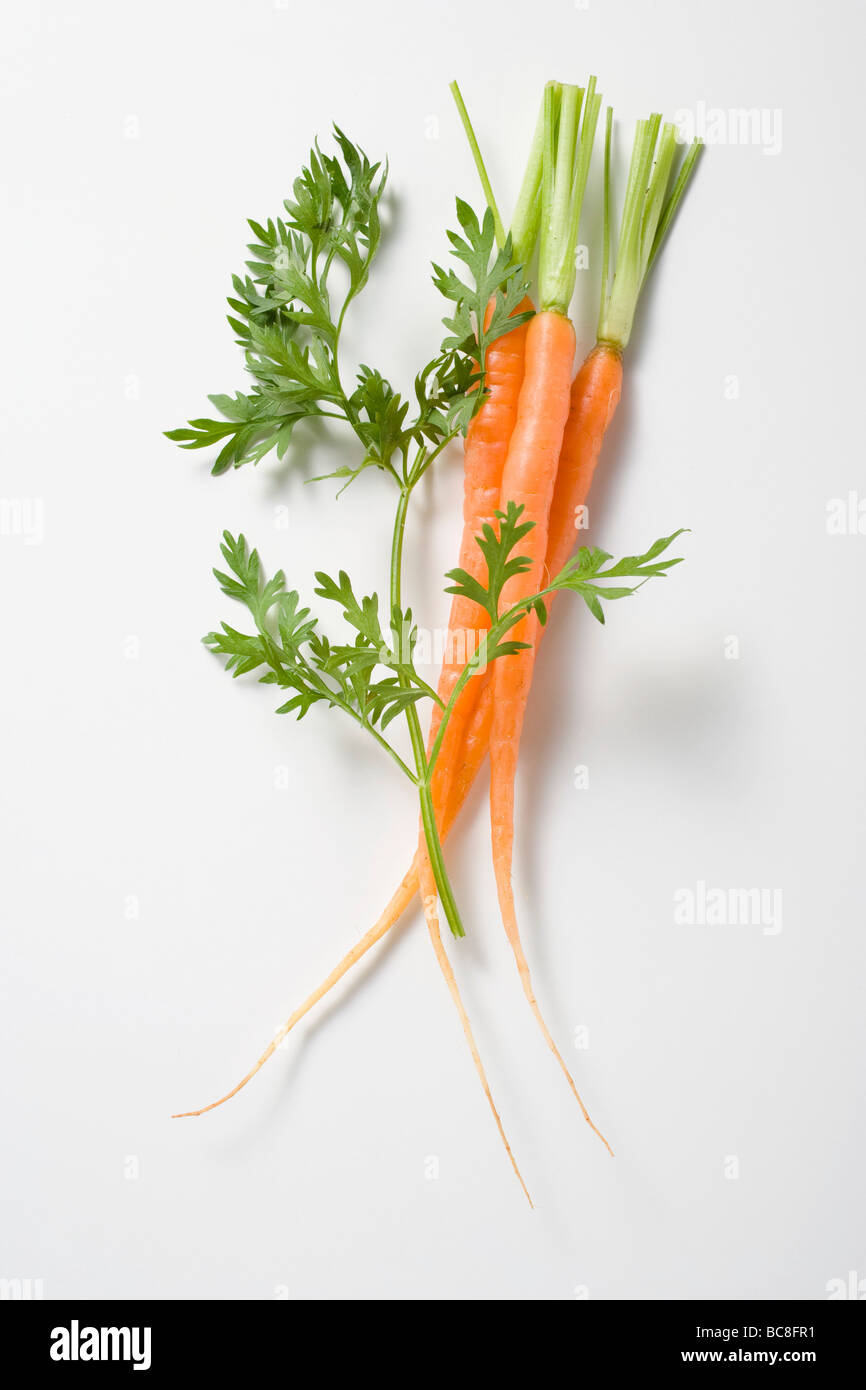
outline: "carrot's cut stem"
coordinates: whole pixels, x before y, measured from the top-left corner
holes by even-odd
[[[545,117],[545,98],[543,97],[537,120],[525,173],[515,206],[510,228],[514,258],[516,262],[525,267],[531,259],[537,242],[541,216],[541,193],[544,145]],[[561,84],[552,82],[547,84],[545,91],[551,90],[557,112],[561,93]]]
[[[522,367],[524,332],[522,324],[494,345],[502,370],[496,373],[496,384],[473,421],[466,443],[464,490],[464,525],[460,561],[473,567],[477,537],[491,521],[498,501],[502,469],[517,405],[510,392],[517,378],[516,362]],[[437,771],[433,768],[447,731],[450,760],[471,696],[466,687],[471,672],[465,672],[455,699],[448,699],[457,676],[453,661],[444,660],[437,693],[442,713],[434,709],[427,754],[419,750],[414,707],[406,710],[415,761],[421,808],[422,830],[418,855],[423,880],[429,857],[445,918],[456,937],[464,934],[437,837],[437,818],[448,805],[451,771],[446,759]],[[547,89],[531,147],[512,231],[512,251],[522,262],[532,257],[539,218],[539,194],[543,165],[545,119],[558,112],[560,85],[552,82]],[[501,220],[475,132],[456,81],[450,85],[470,146],[489,209],[497,226],[497,236],[503,241]],[[400,572],[403,540],[401,529],[392,546],[391,609],[400,608]],[[478,627],[469,607],[465,615],[453,606],[449,624],[449,640],[459,630],[470,631]],[[483,364],[486,371],[490,361],[489,351]],[[527,300],[519,308],[533,308]]]
[[[567,314],[576,281],[576,252],[581,210],[602,98],[596,92],[596,79],[591,77],[585,90],[565,83],[560,87],[558,109],[554,91],[549,86],[545,92],[545,106],[541,192],[541,225],[539,247],[539,296],[541,309]]]
[[[611,242],[610,229],[610,166],[613,123],[613,108],[608,106],[606,114],[604,157],[603,195],[602,269],[601,274],[601,304],[605,305],[608,295],[608,284],[610,265]]]
[[[682,163],[671,193],[664,206],[657,228],[648,260],[644,279],[648,275],[667,235],[697,164],[705,148],[703,141],[696,139],[691,144]]]
[[[610,254],[610,131],[611,115],[609,111],[606,135],[604,192],[605,206],[604,257],[601,304],[597,339],[622,351],[629,341],[639,296],[670,227],[695,168],[703,145],[696,139],[688,149],[670,193],[668,189],[676,158],[676,127],[671,123],[662,124],[660,113],[638,121],[630,161],[612,283],[608,285],[608,261]]]
[[[455,80],[450,83],[449,89],[456,105],[473,157],[487,205],[493,216],[495,233],[498,246],[502,248],[507,237],[477,138],[457,81]]]
[[[537,241],[541,212],[541,192],[545,123],[545,99],[542,100],[526,168],[509,230],[515,262],[525,267],[531,259]],[[494,219],[495,234],[500,248],[505,244],[506,234],[484,159],[459,86],[455,79],[449,86],[465,131],[487,205]],[[554,111],[558,114],[561,84],[549,81],[545,90],[552,93]]]

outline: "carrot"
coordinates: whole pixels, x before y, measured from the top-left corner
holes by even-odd
[[[482,580],[486,565],[475,540],[486,524],[493,524],[500,501],[502,473],[515,420],[523,377],[527,322],[492,343],[486,355],[484,383],[487,397],[469,425],[464,452],[463,528],[460,545],[460,566]],[[439,729],[442,715],[464,666],[474,652],[479,634],[489,627],[490,617],[480,605],[462,596],[453,597],[442,668],[436,690],[442,705],[434,705],[427,745],[428,758]],[[537,236],[545,108],[543,103],[510,232],[515,260],[524,266],[530,261]],[[468,682],[452,712],[432,777],[433,801],[440,827],[448,802],[454,762],[486,675],[478,675]],[[505,241],[505,232],[476,137],[457,82],[450,84],[497,231],[500,247]],[[518,314],[535,313],[532,301],[525,297],[518,309]],[[426,856],[423,833],[418,847],[422,862]],[[559,100],[557,84],[550,84],[553,101]]]
[[[508,581],[503,592],[503,602],[508,607],[543,587],[546,558],[547,521],[553,493],[554,473],[568,416],[574,337],[570,322],[557,313],[540,313],[533,321],[527,343],[527,366],[524,389],[532,407],[541,398],[546,408],[543,414],[532,408],[517,423],[503,479],[503,496],[525,507],[524,515],[536,525],[524,543],[532,565]],[[491,776],[490,796],[493,858],[503,924],[516,961],[523,990],[543,1036],[562,1069],[588,1123],[599,1133],[589,1116],[569,1070],[555,1044],[537,1002],[518,927],[511,876],[514,826],[514,791],[519,745],[537,644],[529,640],[526,649],[497,663],[493,677],[493,717],[490,738]],[[514,629],[514,640],[527,642],[537,621],[534,615],[525,617]]]
[[[468,722],[462,747],[453,769],[451,789],[443,832],[447,834],[462,808],[488,752],[493,710],[493,682],[489,677],[480,692],[471,718]]]
[[[586,502],[606,432],[612,420],[620,398],[622,379],[622,356],[624,344],[601,335],[615,331],[609,320],[599,325],[599,339],[582,364],[572,383],[568,418],[564,431],[549,517],[545,569],[551,578],[560,572],[574,549],[577,509]],[[446,835],[465,800],[486,754],[492,715],[493,686],[476,680],[479,689],[472,715],[468,718],[457,768],[453,770],[447,814],[442,825]],[[685,158],[671,194],[653,221],[654,233],[640,286],[642,286],[666,236],[695,166],[702,144],[695,140]],[[605,304],[609,253],[610,144],[613,112],[608,108],[605,139],[604,258],[602,300]],[[667,146],[674,136],[673,126],[665,126],[663,138]],[[660,172],[669,178],[670,168],[665,151]],[[657,199],[660,176],[658,166],[654,172],[654,191]],[[539,643],[546,628],[536,625],[534,642]],[[629,186],[636,189],[640,186],[631,178]],[[554,599],[553,594],[547,600],[548,612]],[[628,226],[624,211],[624,229]]]
[[[484,525],[492,523],[499,503],[499,485],[505,455],[517,413],[518,395],[523,376],[526,323],[492,344],[488,352],[485,378],[489,394],[467,432],[464,468],[464,522],[459,561],[482,578],[483,558],[474,540]],[[473,1061],[503,1144],[530,1206],[532,1201],[509,1144],[490,1087],[439,928],[436,889],[427,847],[426,829],[421,824],[416,862],[422,907],[436,958],[457,1010]],[[434,705],[427,745],[427,758],[435,742],[443,714],[467,660],[472,656],[477,632],[489,624],[489,617],[480,606],[468,598],[456,595],[452,603],[444,658],[436,692],[442,705]],[[465,728],[476,701],[479,684],[478,676],[468,682],[454,704],[430,782],[435,816],[439,823],[448,801],[456,752],[463,741]]]
[[[596,94],[594,78],[585,90],[564,87],[558,123],[550,111],[545,133],[542,222],[539,282],[542,309],[530,323],[526,344],[526,366],[517,419],[503,473],[500,508],[510,501],[523,508],[523,519],[534,524],[523,543],[526,559],[521,572],[511,576],[503,588],[502,605],[507,608],[536,592],[544,583],[550,509],[569,408],[575,334],[567,313],[575,282],[575,254],[581,204],[601,100]],[[510,635],[525,648],[495,665],[493,676],[493,713],[490,740],[491,777],[490,796],[493,863],[503,924],[516,961],[523,990],[543,1036],[562,1069],[588,1123],[595,1128],[538,1006],[520,936],[511,881],[514,827],[514,789],[521,732],[535,655],[534,615],[525,616]]]
[[[569,558],[574,547],[577,511],[586,500],[598,460],[603,440],[619,402],[622,382],[622,356],[618,347],[608,343],[598,343],[581,365],[572,385],[569,414],[564,433],[558,473],[550,514],[546,565],[550,577],[558,574]]]
[[[675,127],[666,124],[655,155],[661,117],[654,116],[638,125],[624,208],[616,274],[608,297],[610,158],[612,112],[607,113],[605,147],[604,256],[598,341],[575,376],[552,498],[545,513],[549,475],[544,465],[534,470],[531,456],[510,454],[504,471],[502,496],[523,503],[536,526],[530,535],[531,565],[507,584],[503,596],[510,603],[534,591],[542,580],[538,557],[544,536],[546,540],[545,568],[548,578],[559,574],[573,549],[576,512],[588,493],[604,438],[621,396],[622,354],[629,338],[638,296],[694,169],[701,145],[696,141],[687,155],[670,197],[666,196],[675,150]],[[516,919],[511,872],[513,849],[513,794],[520,735],[536,654],[543,629],[534,613],[523,620],[517,639],[529,640],[528,649],[498,664],[494,676],[494,712],[491,733],[491,811],[494,861],[501,911],[526,995],[545,1038],[557,1058],[580,1105],[585,1118],[609,1149],[590,1117],[538,1009]],[[529,391],[531,342],[528,338],[525,386]]]
[[[492,343],[486,355],[484,383],[488,395],[469,426],[465,445],[463,523],[459,564],[481,581],[486,563],[475,541],[486,525],[493,525],[499,502],[503,468],[516,418],[524,371],[524,356],[528,326],[525,322]],[[436,887],[428,851],[426,826],[421,822],[416,860],[422,907],[437,961],[457,1010],[473,1061],[503,1144],[529,1203],[533,1205],[506,1137],[439,928]],[[477,635],[491,624],[488,613],[470,598],[457,595],[453,599],[437,693],[440,703],[434,704],[426,751],[428,760],[437,741],[444,709],[448,706],[463,669],[474,652]],[[476,676],[467,683],[453,705],[431,777],[431,791],[434,813],[440,833],[449,798],[455,763],[483,678]],[[545,109],[543,104],[511,230],[514,258],[524,266],[532,255],[537,229]],[[505,240],[502,223],[475,135],[456,81],[451,86],[493,217],[500,247]],[[520,314],[535,312],[531,301],[525,298],[518,308]],[[549,102],[558,105],[558,86],[550,84]]]
[[[676,142],[675,126],[666,123],[659,138],[660,115],[638,123],[626,190],[614,280],[608,294],[608,274],[610,259],[610,159],[613,112],[608,108],[605,137],[603,257],[601,303],[597,341],[575,376],[549,521],[547,567],[550,577],[560,573],[574,547],[577,512],[586,500],[605,437],[621,397],[624,350],[628,343],[638,298],[671,225],[702,149],[701,141],[695,141],[687,153],[671,191],[668,195]],[[538,640],[544,629],[537,628]]]
[[[475,540],[485,524],[493,523],[499,504],[502,471],[517,412],[518,398],[523,379],[526,322],[491,345],[487,355],[485,378],[488,395],[467,432],[464,460],[464,519],[459,564],[481,579],[485,572],[484,560]],[[467,660],[472,656],[480,633],[491,623],[487,612],[471,599],[455,595],[451,607],[443,662],[436,690],[442,705],[434,705],[427,745],[428,756],[438,733],[441,717]],[[434,805],[440,825],[447,806],[455,757],[463,741],[467,723],[473,712],[484,677],[478,675],[467,683],[452,711],[431,781]],[[533,308],[528,298],[519,306],[522,313]],[[422,834],[419,852],[424,855]]]

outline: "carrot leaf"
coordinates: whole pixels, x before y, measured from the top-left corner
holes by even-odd
[[[681,528],[670,535],[659,539],[641,555],[625,557],[611,565],[606,564],[612,557],[608,552],[596,547],[581,547],[577,554],[551,582],[547,589],[548,593],[569,589],[583,597],[591,613],[603,624],[605,620],[601,600],[613,600],[632,595],[651,577],[664,577],[668,570],[682,561],[682,557],[657,558],[688,528]],[[631,578],[640,580],[639,584],[632,587],[610,585],[609,581],[616,578]]]
[[[525,572],[532,564],[529,556],[512,554],[519,542],[533,529],[535,523],[531,521],[521,522],[520,517],[524,508],[509,500],[504,511],[497,511],[495,515],[500,524],[498,532],[488,523],[484,525],[481,535],[474,538],[484,558],[487,570],[487,582],[486,586],[465,570],[458,568],[447,572],[446,577],[454,581],[444,592],[470,598],[485,609],[494,624],[498,621],[501,592],[508,580],[514,576]]]
[[[358,463],[321,476],[339,479],[345,488],[370,466],[391,473],[402,487],[406,481],[406,459],[410,448],[439,451],[445,441],[464,430],[484,399],[482,364],[489,344],[529,317],[516,311],[527,289],[508,240],[499,252],[491,213],[479,220],[468,204],[458,200],[459,233],[449,232],[452,254],[466,267],[464,276],[434,266],[434,281],[453,306],[441,350],[415,377],[414,408],[377,369],[363,364],[352,384],[344,387],[340,369],[340,336],[347,309],[366,283],[381,236],[379,208],[388,172],[334,127],[337,155],[327,155],[315,143],[279,218],[249,222],[254,238],[244,276],[233,276],[228,318],[254,384],[248,392],[211,395],[210,401],[223,418],[198,417],[166,435],[185,449],[218,448],[213,473],[259,461],[272,451],[282,460],[291,446],[294,430],[304,419],[335,419],[349,425],[364,449]],[[332,303],[331,270],[341,262],[348,279],[337,304]]]
[[[511,577],[526,572],[532,563],[528,557],[512,553],[536,523],[520,520],[525,508],[509,501],[505,510],[495,513],[500,524],[498,534],[489,523],[475,540],[484,558],[487,571],[487,585],[463,569],[449,570],[445,577],[453,581],[444,591],[471,599],[489,614],[492,627],[489,642],[476,653],[479,663],[507,654],[500,643],[497,628],[506,633],[525,612],[534,610],[543,626],[547,620],[546,596],[568,588],[583,597],[590,611],[602,624],[605,620],[601,600],[613,600],[631,595],[650,578],[661,577],[683,557],[659,559],[685,528],[681,528],[670,535],[659,539],[641,555],[627,556],[609,566],[610,553],[598,547],[582,547],[563,569],[543,590],[513,606],[504,614],[499,613],[503,587]],[[633,587],[613,585],[608,581],[627,578],[641,581]]]
[[[530,318],[531,312],[518,312],[528,290],[521,266],[513,258],[511,238],[507,236],[501,249],[497,249],[495,223],[492,211],[488,207],[480,221],[468,203],[458,198],[456,202],[457,216],[463,235],[451,231],[447,233],[453,256],[464,264],[469,273],[469,284],[452,269],[446,270],[434,263],[433,280],[436,287],[455,306],[451,316],[442,320],[449,332],[442,344],[443,359],[453,356],[452,365],[462,369],[447,414],[452,427],[464,431],[483,400],[484,374],[482,364],[492,343]]]
[[[319,630],[318,622],[293,589],[288,591],[282,570],[266,580],[257,550],[250,550],[245,537],[225,532],[221,550],[227,569],[213,571],[225,595],[244,604],[254,620],[255,631],[247,634],[226,623],[203,638],[206,648],[225,658],[225,667],[235,678],[258,670],[260,683],[275,685],[288,696],[276,711],[302,717],[316,704],[342,709],[376,738],[409,778],[417,779],[381,733],[394,718],[433,693],[417,675],[412,659],[418,634],[410,611],[391,613],[389,641],[383,632],[376,595],[357,597],[347,574],[342,570],[336,580],[319,572],[316,594],[338,605],[356,635],[353,642],[333,643]],[[376,671],[381,667],[390,668],[384,676]]]
[[[250,393],[209,398],[226,420],[202,418],[189,421],[187,427],[166,432],[168,437],[187,449],[222,445],[212,469],[217,474],[246,463],[256,463],[273,449],[281,459],[289,447],[294,427],[303,419],[335,416],[353,423],[358,413],[343,391],[337,361],[340,334],[347,307],[365,286],[381,235],[379,209],[388,170],[374,163],[335,126],[336,155],[324,154],[316,143],[284,206],[284,216],[262,223],[251,219],[249,225],[256,239],[249,247],[248,274],[233,277],[228,318],[254,383]],[[348,279],[337,308],[332,307],[330,273],[334,263],[341,263]]]

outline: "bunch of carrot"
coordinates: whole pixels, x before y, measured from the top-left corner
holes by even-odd
[[[538,247],[537,306],[526,298],[519,311],[531,316],[489,346],[484,365],[485,399],[470,423],[465,442],[463,518],[459,570],[482,579],[485,555],[478,539],[497,531],[509,502],[521,508],[523,562],[502,588],[503,609],[538,592],[568,561],[607,430],[621,398],[623,358],[640,294],[701,153],[696,141],[678,164],[676,130],[655,114],[637,123],[615,253],[611,244],[611,179],[612,111],[606,111],[603,154],[603,226],[601,301],[596,342],[573,375],[576,341],[569,310],[575,288],[578,235],[602,101],[592,77],[585,87],[548,83],[510,232],[507,238],[474,132],[456,83],[451,85],[501,243],[526,268]],[[432,799],[440,838],[446,838],[489,752],[492,856],[502,920],[528,1004],[588,1123],[609,1149],[592,1120],[538,1006],[519,929],[512,883],[515,784],[521,736],[537,653],[549,613],[528,610],[510,635],[522,648],[469,679],[452,707],[432,776]],[[381,917],[289,1019],[248,1074],[225,1097],[191,1114],[202,1114],[229,1099],[249,1081],[297,1023],[400,918],[419,893],[436,957],[456,1004],[481,1082],[517,1175],[526,1190],[502,1128],[439,928],[437,893],[423,828],[414,861]],[[492,618],[455,584],[446,648],[428,738],[429,754],[475,638]]]

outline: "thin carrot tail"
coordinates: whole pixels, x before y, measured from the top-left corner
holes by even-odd
[[[516,916],[511,885],[498,885],[501,911],[506,933],[516,961],[523,991],[545,1040],[565,1076],[571,1090],[579,1105],[585,1120],[613,1157],[613,1152],[606,1138],[591,1119],[573,1078],[553,1039],[536,1000],[528,964],[521,942]]]
[[[469,1047],[475,1067],[499,1133],[515,1174],[531,1208],[533,1203],[505,1133],[499,1113],[495,1104],[466,1010],[461,997],[451,963],[442,941],[438,918],[436,893],[429,862],[421,865],[421,887],[423,908],[433,948],[442,973],[458,1013],[466,1041]]]
[[[494,821],[493,829],[494,843],[494,868],[501,916],[504,928],[515,958],[523,991],[545,1040],[558,1063],[580,1108],[586,1122],[613,1156],[613,1152],[607,1140],[592,1120],[566,1064],[554,1041],[536,1000],[528,964],[522,944],[515,906],[511,873],[513,838],[511,820],[500,814]],[[496,777],[492,786],[492,804],[498,801],[501,807],[503,799],[496,794]]]
[[[224,1096],[200,1109],[176,1114],[171,1118],[181,1118],[202,1115],[218,1107],[232,1098],[249,1083],[297,1024],[339,981],[397,922],[414,899],[418,889],[417,860],[413,864],[377,922],[345,956],[299,1008],[295,1010],[269,1044],[256,1063],[237,1085]]]

